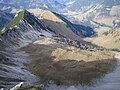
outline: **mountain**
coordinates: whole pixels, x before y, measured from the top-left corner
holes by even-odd
[[[23,10],[21,11],[15,15],[13,19],[6,25],[4,27],[1,31],[0,29],[0,61],[1,59],[0,65],[1,67],[0,72],[3,72],[1,73],[0,74],[0,79],[1,77],[0,84],[0,88],[4,88],[8,89],[8,90],[19,82],[24,81],[24,83],[30,82],[34,82],[36,79],[33,74],[32,74],[26,69],[23,70],[24,66],[22,63],[27,60],[24,55],[25,55],[18,51],[20,53],[18,53],[15,51],[22,47],[27,45],[38,39],[40,39],[44,37],[50,37],[52,36],[49,31],[46,30],[42,25],[38,18],[33,15],[27,11],[25,10]],[[26,65],[28,63],[27,61]],[[15,54],[16,52],[16,56]],[[21,56],[22,55],[24,56]],[[15,69],[16,68],[18,69]]]
[[[86,10],[92,6],[102,2],[101,0],[100,1],[98,0],[88,0],[90,1],[86,0],[77,0],[69,7],[67,8],[70,10],[74,10],[72,11],[76,10],[74,11],[81,10]],[[74,1],[75,0],[73,0],[73,1]]]
[[[1,30],[2,35],[3,34],[10,31],[10,30],[13,31],[11,30],[16,28],[17,29],[21,29],[21,31],[23,27],[22,26],[22,25],[26,27],[23,28],[27,27],[25,25],[26,23],[30,24],[28,26],[30,29],[30,25],[34,27],[31,28],[38,30],[36,29],[43,28],[44,29],[40,23],[40,21],[27,11],[26,10],[22,11],[21,11],[15,15],[13,19],[4,27],[5,28]],[[38,24],[35,24],[36,23]]]
[[[64,8],[67,7],[63,4],[62,4],[56,0],[23,0],[25,1],[21,0],[17,1],[19,0],[10,0],[9,2],[6,0],[1,0],[0,3],[0,5],[1,9],[5,10],[11,8],[21,9],[36,8],[48,9],[54,11],[58,12],[59,10]]]
[[[109,8],[113,6],[118,5],[120,4],[120,1],[118,0],[110,0],[112,1],[106,0],[88,0],[90,1],[86,0],[23,0],[25,1],[21,0],[17,1],[18,0],[10,0],[9,2],[6,0],[1,0],[0,3],[0,5],[1,9],[5,9],[4,10],[9,8],[11,8],[9,7],[14,8],[12,7],[20,9],[21,8],[27,9],[28,8],[39,8],[48,9],[53,11],[60,12],[62,10],[66,9],[76,11],[81,10],[85,11],[91,8],[92,6],[100,4],[101,5],[102,5],[107,8],[109,7]]]
[[[82,33],[82,30],[86,30],[87,33],[87,29],[83,26],[80,27],[82,28],[78,28],[76,29],[74,25],[75,24],[73,24],[69,21],[60,15],[56,13],[50,11],[46,11],[43,13],[42,11],[42,17],[41,15],[37,17],[30,13],[26,10],[25,11],[21,11],[17,14],[15,16],[2,30],[1,28],[1,34],[3,35],[8,33],[11,32],[9,31],[14,32],[14,30],[19,33],[20,32],[22,31],[20,30],[27,31],[25,30],[29,31],[30,30],[28,29],[37,31],[42,32],[41,30],[50,32],[55,33],[55,35],[64,37],[68,39],[74,40],[81,41],[85,43],[86,42],[82,41],[81,37],[84,36],[84,33]],[[42,18],[43,19],[38,19],[38,18]],[[37,35],[36,36],[37,38]]]
[[[45,26],[50,29],[54,31],[55,32],[59,32],[59,34],[66,36],[68,35],[66,34],[70,35],[65,31],[68,31],[72,33],[77,34],[75,35],[69,36],[69,38],[71,38],[77,35],[79,35],[81,37],[89,37],[95,34],[95,33],[91,27],[83,25],[77,24],[72,23],[68,20],[62,15],[58,14],[54,12],[48,11],[44,11],[40,9],[29,9],[30,12],[35,14],[39,19],[40,17],[40,19]]]
[[[74,1],[76,0],[70,0],[75,2],[67,9],[73,10],[77,10],[75,11],[80,10],[86,10],[90,8],[91,6],[99,4],[103,5],[105,7],[110,7],[118,5],[120,5],[120,1],[118,0],[88,0],[90,1],[86,0],[78,0]]]
[[[81,37],[82,33],[79,35],[74,32],[75,28],[73,24],[60,15],[54,12],[48,11],[42,11],[42,15],[40,14],[39,13],[37,17],[32,13],[26,10],[21,10],[20,12],[16,14],[12,20],[6,25],[4,27],[0,32],[0,60],[1,58],[0,66],[1,64],[0,75],[1,80],[0,83],[0,88],[5,88],[9,89],[20,82],[24,82],[26,86],[30,85],[34,85],[36,81],[36,76],[37,78],[37,82],[39,82],[39,78],[40,78],[42,82],[46,84],[46,82],[52,79],[57,84],[65,84],[71,85],[81,83],[87,83],[91,81],[93,79],[102,75],[106,74],[111,66],[112,66],[111,63],[114,64],[114,53],[102,47],[100,47],[94,44],[84,41]],[[31,76],[31,72],[35,74]],[[83,75],[85,76],[83,79]],[[88,77],[93,76],[90,78]],[[99,67],[96,66],[99,65]]]
[[[42,15],[42,19],[41,20],[39,16],[39,18],[35,16],[31,13],[26,10],[23,10],[16,14],[12,20],[6,25],[5,25],[3,29],[0,30],[1,35],[0,36],[2,42],[3,40],[6,44],[10,45],[14,44],[15,46],[21,44],[21,42],[25,42],[22,44],[25,45],[30,42],[40,38],[43,37],[49,37],[54,36],[64,38],[68,40],[70,40],[69,39],[73,41],[73,45],[75,43],[77,43],[79,47],[79,44],[81,48],[86,49],[90,49],[95,48],[102,49],[102,48],[88,42],[83,41],[81,37],[84,35],[81,31],[85,29],[87,31],[86,27],[82,26],[78,27],[80,28],[79,30],[74,27],[74,24],[73,24],[64,18],[60,15],[56,13],[48,11],[47,11]],[[25,39],[22,39],[23,38]]]

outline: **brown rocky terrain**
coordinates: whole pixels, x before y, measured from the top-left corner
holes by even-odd
[[[85,50],[69,45],[64,42],[59,42],[53,38],[45,38],[34,42],[26,47],[22,48],[22,50],[26,51],[30,56],[31,62],[28,66],[30,67],[30,70],[42,80],[45,81],[53,80],[55,83],[60,84],[71,85],[81,83],[85,83],[87,84],[92,80],[103,75],[109,71],[111,67],[115,65],[114,53],[111,52],[107,50],[92,50],[94,51]]]

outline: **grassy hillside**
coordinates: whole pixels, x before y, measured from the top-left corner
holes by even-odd
[[[113,26],[113,21],[117,18],[115,17],[106,17],[104,18],[98,18],[94,19],[94,21],[101,24],[106,26],[111,27]]]
[[[20,19],[21,21],[24,16],[24,11],[20,11],[14,18],[6,27],[8,29],[12,28],[17,25],[18,25],[20,21]]]
[[[8,29],[6,30],[11,29],[19,24],[20,20],[22,20],[22,19],[24,16],[24,11],[21,11],[17,14],[16,15],[11,22],[6,25],[1,31],[0,29],[0,33],[4,33],[5,31],[5,29]]]
[[[120,51],[120,28],[117,29],[109,31],[108,35],[102,35],[98,37],[91,38],[87,38],[84,40],[89,41],[100,46],[101,46],[112,49],[119,49]]]

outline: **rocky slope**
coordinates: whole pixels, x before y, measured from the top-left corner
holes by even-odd
[[[74,42],[75,40],[79,42],[87,45],[88,43],[84,41],[81,39],[82,33],[79,35],[76,34],[73,30],[73,29],[75,30],[74,26],[72,26],[72,24],[70,22],[63,18],[59,18],[60,16],[57,17],[56,15],[59,15],[55,13],[55,14],[49,11],[47,11],[46,10],[45,15],[43,11],[42,18],[41,20],[40,18],[38,19],[37,17],[30,13],[26,10],[22,11],[21,11],[17,14],[15,16],[12,21],[8,23],[1,31],[1,40],[3,36],[4,37],[13,42],[11,38],[6,38],[8,37],[7,36],[9,37],[9,33],[13,35],[10,36],[16,39],[16,37],[19,37],[19,33],[21,35],[20,31],[21,32],[25,33],[24,32],[24,31],[35,30],[35,31],[34,33],[36,34],[36,38],[40,36],[44,36],[43,30],[45,33],[45,31],[49,33],[52,33],[53,36],[58,36],[73,40]],[[39,32],[37,33],[35,33],[35,32]],[[41,34],[39,34],[40,31]],[[89,44],[90,46],[90,43]]]
[[[33,82],[34,84],[40,80],[37,78],[32,74],[28,71],[28,69],[25,64],[28,64],[29,60],[27,54],[19,49],[21,47],[25,46],[30,43],[36,40],[46,36],[47,37],[53,36],[50,33],[45,30],[44,29],[39,20],[39,19],[25,10],[18,13],[2,30],[0,36],[0,61],[1,59],[0,65],[1,69],[0,70],[0,88],[4,88],[9,90],[11,88],[20,82],[24,82],[24,86],[27,85],[32,85]]]
[[[54,12],[44,10],[44,11],[40,9],[29,9],[29,11],[35,14],[42,22],[45,26],[51,30],[53,30],[53,32],[57,32],[59,34],[64,35],[62,36],[66,37],[71,34],[68,33],[71,33],[72,35],[68,37],[70,38],[75,37],[76,39],[77,35],[81,37],[89,37],[95,34],[95,33],[91,27],[83,25],[78,24],[74,24],[72,23],[63,16]]]
[[[0,63],[1,67],[0,76],[1,79],[0,84],[0,88],[5,88],[9,89],[12,85],[12,87],[17,84],[15,83],[21,82],[25,82],[24,86],[30,85],[30,86],[34,84],[39,81],[40,78],[42,80],[46,82],[46,81],[51,80],[55,81],[56,83],[69,84],[73,84],[81,82],[91,81],[91,79],[95,78],[104,74],[109,70],[109,66],[114,63],[114,53],[96,45],[83,41],[80,36],[74,33],[69,25],[66,27],[67,22],[64,22],[64,20],[53,15],[57,15],[48,11],[48,15],[52,15],[52,17],[48,16],[45,14],[42,20],[39,19],[35,16],[26,10],[23,10],[16,14],[14,18],[0,31],[1,32],[0,37],[0,56],[2,61]],[[86,72],[91,70],[95,73],[96,73],[94,77],[89,78],[89,76],[94,75],[90,71],[88,75]],[[52,24],[50,23],[52,22],[46,23],[49,21],[44,21],[44,17],[50,20],[54,20]],[[48,28],[49,25],[53,26],[54,25],[57,27]],[[87,79],[83,78],[82,74],[85,74]],[[40,73],[35,71],[40,69]],[[67,78],[66,73],[67,75],[67,73],[70,73]],[[61,21],[64,24],[66,25],[61,25]],[[33,72],[36,76],[34,75],[29,72]],[[66,69],[62,71],[61,67],[62,68]],[[50,76],[47,79],[46,76]],[[72,72],[76,72],[72,74],[71,75]],[[44,78],[42,79],[41,78],[42,76]],[[56,72],[56,76],[54,76],[55,74]],[[39,77],[39,78],[35,77],[38,76]],[[66,78],[66,80],[62,79]],[[57,20],[57,25],[56,23]],[[80,68],[82,67],[83,69]],[[101,69],[102,66],[102,71]],[[50,73],[49,71],[50,68]]]
[[[80,46],[76,47],[71,45],[70,46],[68,42],[61,42],[60,40],[53,38],[46,38],[36,41],[29,45],[21,49],[29,53],[31,60],[32,60],[29,66],[33,73],[39,77],[43,82],[52,80],[53,82],[57,84],[72,85],[81,83],[82,84],[89,84],[91,80],[96,79],[94,78],[100,77],[106,73],[107,73],[110,68],[113,68],[112,65],[114,66],[115,64],[114,58],[112,52],[105,50],[100,50],[90,51],[85,49],[81,49],[82,47]]]

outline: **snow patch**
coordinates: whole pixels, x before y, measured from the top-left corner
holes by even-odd
[[[43,6],[48,9],[48,7],[45,3]]]
[[[18,16],[18,12],[15,16],[16,18]]]
[[[5,28],[4,27],[1,31],[3,34],[5,32]]]
[[[117,53],[115,56],[116,59],[120,59],[120,53]]]
[[[75,1],[70,1],[72,2],[69,2],[65,5],[71,5],[75,3]]]
[[[16,90],[20,88],[23,84],[23,82],[19,83],[19,84],[15,86],[11,89],[9,90]]]

